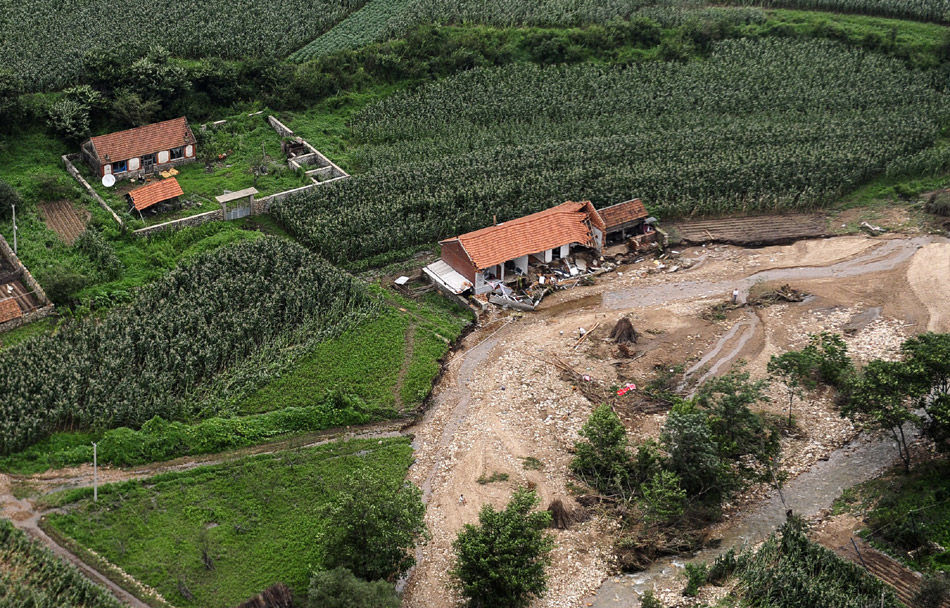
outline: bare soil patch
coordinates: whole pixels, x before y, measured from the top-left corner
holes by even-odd
[[[80,234],[84,231],[91,214],[86,209],[77,209],[67,200],[38,203],[39,211],[47,227],[58,234],[63,241],[68,244],[73,244]]]

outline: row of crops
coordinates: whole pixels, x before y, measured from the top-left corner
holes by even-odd
[[[627,18],[639,14],[646,7],[663,10],[694,9],[709,4],[723,4],[832,11],[950,23],[950,0],[730,0],[724,3],[711,3],[694,0],[410,0],[408,6],[389,25],[388,35],[399,35],[419,24],[429,23],[452,24],[481,24],[507,27],[520,25],[543,26],[573,26],[607,22],[612,19]]]
[[[30,86],[39,89],[61,86],[70,82],[78,75],[84,53],[104,54],[132,65],[153,45],[160,45],[176,55],[186,57],[219,57],[229,59],[257,57],[283,57],[312,40],[361,7],[367,0],[309,0],[305,2],[283,2],[279,0],[175,0],[148,7],[136,3],[89,0],[78,2],[0,0],[0,64]]]
[[[8,521],[0,519],[0,608],[119,608],[122,604],[102,588],[89,581],[74,567],[58,559],[49,551],[17,529]]]
[[[324,34],[291,55],[288,59],[298,62],[305,61],[341,50],[357,48],[378,41],[395,27],[394,21],[401,16],[409,0],[371,0],[365,6],[351,15]]]
[[[274,211],[305,242],[334,261],[346,265],[393,250],[403,250],[486,225],[495,215],[502,221],[570,199],[589,199],[599,206],[639,196],[661,217],[714,213],[810,209],[827,202],[933,143],[948,101],[896,61],[829,42],[775,40],[737,40],[720,43],[707,61],[682,64],[657,62],[626,67],[585,64],[565,67],[539,67],[529,64],[473,70],[386,99],[362,111],[352,127],[361,145],[355,156],[363,175],[277,204]]]
[[[131,305],[113,310],[102,318],[82,320],[50,336],[37,337],[0,352],[0,455],[37,442],[57,430],[138,426],[156,415],[171,420],[188,416],[214,382],[213,397],[220,399],[223,391],[243,389],[221,382],[268,346],[329,336],[376,309],[378,303],[351,277],[330,266],[303,247],[285,239],[265,238],[224,248],[200,257],[141,290]]]

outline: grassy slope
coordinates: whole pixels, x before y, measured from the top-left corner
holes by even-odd
[[[309,404],[315,394],[322,394],[327,388],[334,387],[359,397],[371,406],[385,410],[400,406],[403,411],[411,410],[427,396],[439,368],[439,360],[447,352],[449,342],[458,336],[471,319],[470,314],[452,305],[445,299],[433,294],[421,303],[390,293],[386,295],[393,305],[378,318],[346,332],[339,337],[321,344],[289,373],[269,383],[238,405],[238,411],[247,414]],[[411,344],[406,341],[411,326],[415,327]]]
[[[873,544],[916,570],[950,572],[950,550],[925,552],[912,559],[908,552],[916,548],[914,538],[918,535],[925,541],[931,541],[943,547],[950,547],[950,463],[945,458],[918,464],[909,476],[896,471],[846,490],[835,505],[837,512],[850,511],[863,516],[868,526],[863,534]]]
[[[387,476],[402,479],[411,461],[412,452],[409,440],[401,439],[359,440],[247,459],[100,489],[100,502],[92,503],[87,491],[63,514],[51,514],[48,519],[51,528],[98,552],[141,581],[156,588],[165,598],[180,607],[227,608],[277,582],[285,582],[298,594],[304,594],[310,572],[322,564],[320,509],[334,496],[334,489],[347,474],[363,468],[376,470]],[[202,562],[201,548],[207,548],[215,567],[209,571]],[[186,600],[179,591],[180,580],[195,597],[193,601]]]

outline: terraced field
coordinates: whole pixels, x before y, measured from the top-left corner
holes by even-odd
[[[771,244],[790,242],[804,238],[813,238],[828,235],[827,219],[821,214],[788,214],[781,215],[757,216],[691,220],[673,223],[669,227],[688,244],[696,244],[710,242],[720,242],[740,245]]]

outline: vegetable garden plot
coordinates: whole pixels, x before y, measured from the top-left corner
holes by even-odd
[[[383,100],[362,111],[352,127],[362,146],[354,155],[363,175],[275,205],[272,211],[306,243],[337,263],[358,267],[359,261],[410,249],[489,224],[494,216],[503,221],[568,200],[592,200],[597,207],[638,196],[660,217],[757,211],[806,210],[826,204],[933,143],[950,104],[898,61],[823,41],[737,40],[720,43],[706,62],[650,63],[626,67],[590,65],[542,68],[529,64],[473,70]]]
[[[101,318],[83,320],[52,335],[33,338],[0,353],[0,453],[8,453],[36,442],[57,430],[138,426],[154,416],[177,420],[195,413],[193,407],[214,381],[214,397],[219,400],[252,386],[265,373],[245,370],[239,381],[222,381],[263,348],[292,339],[296,332],[329,337],[375,310],[378,305],[356,281],[295,243],[272,236],[227,247],[200,257],[142,289],[131,305],[115,309]]]
[[[78,210],[67,200],[56,201],[37,204],[39,212],[47,227],[58,234],[65,243],[72,244],[85,229],[85,225],[89,221],[90,213],[85,210]]]

